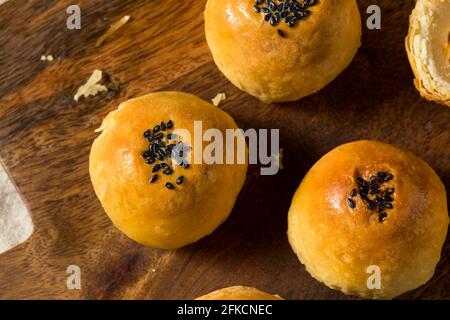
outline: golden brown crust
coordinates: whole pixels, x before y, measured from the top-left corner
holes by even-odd
[[[359,141],[340,146],[327,154],[316,163],[304,178],[293,199],[288,218],[288,236],[290,244],[311,275],[328,286],[346,293],[371,298],[392,298],[426,283],[433,275],[435,267],[439,260],[442,246],[446,237],[449,222],[445,189],[439,178],[430,166],[420,159],[409,153],[389,145],[373,141]],[[380,223],[373,211],[369,210],[359,197],[355,197],[356,208],[350,209],[347,200],[352,189],[357,187],[356,178],[361,177],[368,180],[370,175],[381,171],[390,172],[395,178],[386,184],[395,189],[393,209],[389,210],[386,220]],[[368,290],[367,285],[367,267],[373,265],[380,267],[382,287],[380,290]]]
[[[350,64],[360,45],[361,31],[360,15],[355,0],[334,0],[320,1],[318,5],[311,7],[312,14],[292,28],[282,23],[276,28],[264,21],[261,14],[256,14],[252,8],[255,0],[208,0],[205,12],[205,28],[207,40],[217,66],[235,86],[267,102],[276,102],[297,100],[320,90],[330,82]],[[284,39],[278,35],[277,29],[284,31],[288,35]]]
[[[409,33],[405,41],[407,54],[415,77],[414,83],[421,95],[425,99],[445,105],[450,107],[450,20],[448,16],[450,9],[450,1],[446,0],[418,0],[414,9],[410,17]]]
[[[192,95],[175,92],[161,92],[146,95],[123,103],[106,117],[100,129],[102,133],[93,143],[90,156],[90,175],[96,193],[106,212],[117,228],[136,241],[149,246],[161,248],[177,248],[193,242],[213,232],[230,214],[236,198],[245,180],[247,165],[218,165],[194,164],[187,170],[174,165],[174,173],[169,177],[160,174],[161,181],[150,185],[151,167],[142,160],[142,153],[149,147],[142,135],[144,131],[163,121],[173,120],[176,128],[188,129],[193,138],[194,120],[202,120],[203,130],[210,128],[218,128],[223,132],[228,128],[233,129],[237,128],[233,119],[222,110]],[[185,176],[185,182],[174,190],[169,190],[164,187],[164,182],[174,179],[180,175]]]
[[[284,299],[277,295],[272,295],[265,292],[259,290],[255,288],[242,286],[234,286],[232,287],[224,288],[210,293],[200,297],[195,300],[282,300]]]

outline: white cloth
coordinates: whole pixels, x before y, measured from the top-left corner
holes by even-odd
[[[27,240],[33,231],[33,225],[30,215],[28,211],[14,187],[3,167],[0,164],[0,254],[18,245]]]

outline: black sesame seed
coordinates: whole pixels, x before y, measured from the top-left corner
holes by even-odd
[[[161,166],[160,164],[155,164],[152,169],[153,174],[154,173],[160,170]]]
[[[275,16],[272,15],[269,20],[269,23],[273,26],[275,26],[277,24],[277,20],[276,20]]]
[[[265,7],[263,7],[262,9],[261,7],[261,12],[265,14],[266,14],[270,12],[269,8]]]
[[[167,133],[167,139],[169,139],[169,140],[177,138],[177,135],[173,133],[169,133],[168,135]]]
[[[264,18],[265,21],[269,21],[271,19],[272,15],[273,14],[269,13],[265,15]]]
[[[183,183],[184,179],[184,176],[181,176],[177,178],[176,183],[177,184],[179,185]]]
[[[270,1],[268,5],[270,10],[272,11],[276,10],[277,7],[274,2]]]
[[[358,177],[357,180],[357,182],[359,186],[363,186],[366,185],[365,179],[364,181],[362,178]]]
[[[166,130],[166,126],[163,121],[162,123],[161,121],[160,126],[161,130],[164,131]]]
[[[391,174],[387,174],[384,178],[384,180],[383,178],[384,182],[386,182],[391,180],[395,177]]]
[[[167,146],[167,150],[168,149],[172,150],[176,145],[177,144],[170,144]]]
[[[188,169],[190,165],[188,164],[190,163],[184,162],[182,166],[183,166],[184,169]]]
[[[375,207],[374,202],[372,200],[365,198],[363,200],[364,204],[365,203],[369,210],[373,210]]]
[[[156,158],[161,161],[163,161],[165,157],[165,152],[161,150],[158,150],[156,153]]]
[[[150,180],[150,183],[155,183],[158,179],[158,174],[157,176],[156,174],[152,176]]]
[[[298,11],[294,13],[294,16],[298,19],[300,20],[304,18],[306,15],[305,13],[301,11]]]
[[[379,193],[378,186],[371,186],[370,189],[370,194],[377,194]]]
[[[392,203],[388,203],[390,202],[383,204],[383,207],[389,209],[393,209],[393,207]]]
[[[152,164],[157,160],[153,157],[151,157],[145,160],[146,164]]]
[[[391,196],[387,195],[383,197],[383,200],[388,202],[392,202],[394,200]]]
[[[172,129],[173,127],[173,121],[171,120],[169,120],[166,125],[166,126],[168,129]]]
[[[172,183],[168,182],[166,182],[165,185],[166,188],[170,190],[176,189],[175,188],[175,187]]]
[[[285,34],[282,30],[278,29],[277,30],[277,31],[280,37],[285,38]]]
[[[382,212],[378,214],[378,220],[380,223],[383,222],[384,219],[387,218],[387,214],[386,212]]]
[[[158,140],[163,138],[164,136],[164,134],[160,132],[161,133],[156,133],[158,134],[154,135],[155,140]]]
[[[380,196],[377,195],[374,201],[376,201],[374,202],[378,205],[382,204],[383,201],[381,197],[380,199]]]
[[[155,153],[157,152],[159,148],[157,144],[156,143],[152,143],[150,147],[151,152]]]
[[[162,172],[166,175],[169,175],[173,173],[173,170],[171,168],[167,168]]]
[[[160,131],[161,129],[162,128],[158,125],[156,125],[153,129],[153,133],[156,133]]]
[[[289,11],[287,12],[293,13],[291,12],[295,11],[295,9],[293,3],[290,3],[290,4],[287,10]]]
[[[147,151],[144,151],[142,155],[144,159],[151,157],[152,154],[150,150],[145,150]]]
[[[356,206],[356,204],[352,199],[348,198],[347,201],[348,206],[352,209],[354,209]]]
[[[166,146],[166,144],[160,139],[157,140],[157,145],[161,148]]]
[[[261,10],[259,6],[255,4],[253,7],[253,10],[257,13],[259,13]]]
[[[350,191],[350,196],[353,197],[355,197],[357,193],[357,191],[355,187],[354,189],[352,189],[351,193]]]
[[[148,138],[152,135],[152,131],[150,130],[146,130],[144,133],[144,137],[147,138]]]
[[[378,172],[377,174],[378,178],[380,178],[381,180],[385,180],[384,179],[387,175],[387,173],[385,172]]]

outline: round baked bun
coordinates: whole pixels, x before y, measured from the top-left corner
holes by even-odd
[[[219,129],[223,133],[228,129],[237,129],[236,123],[227,113],[193,95],[175,92],[162,92],[150,94],[123,102],[116,111],[111,112],[104,120],[100,130],[101,134],[92,144],[89,165],[90,176],[97,196],[114,225],[132,239],[147,246],[166,249],[178,248],[194,242],[211,233],[229,216],[246,176],[247,164],[204,164],[188,164],[189,157],[196,148],[194,136],[194,121],[202,121],[203,132],[211,128]],[[157,152],[153,154],[151,145],[157,143],[159,135],[163,135],[160,143],[162,147],[154,147]],[[168,147],[178,156],[165,156],[162,161],[155,157],[170,153]],[[192,135],[189,139],[178,132],[183,128]]]
[[[445,189],[439,178],[430,166],[412,154],[390,145],[374,141],[358,141],[337,147],[319,160],[305,176],[294,196],[288,215],[288,239],[295,253],[313,277],[331,288],[353,295],[375,299],[390,299],[424,284],[432,277],[436,266],[440,259],[441,250],[446,237],[449,222]]]
[[[220,289],[198,298],[195,300],[284,300],[280,296],[276,295],[272,295],[259,290],[255,288],[242,286],[234,286],[231,287]]]
[[[279,20],[278,24],[272,26],[270,20],[266,22],[264,12],[269,5],[264,1],[255,9],[255,0],[208,0],[205,12],[205,26],[206,38],[216,64],[220,70],[235,86],[265,102],[278,102],[293,101],[317,92],[337,77],[352,61],[360,45],[361,35],[361,20],[356,0],[345,0],[307,1],[315,4],[301,8],[304,1],[298,0],[296,6],[299,10],[294,10],[298,18],[288,9],[274,10],[268,14],[288,16]],[[286,3],[291,6],[295,5],[293,0],[281,1],[273,0],[274,4]],[[291,28],[285,21],[286,17],[290,21],[294,19]]]
[[[445,105],[450,106],[450,7],[450,1],[446,0],[418,0],[414,9],[410,17],[410,24],[409,31],[406,41],[406,48],[411,66],[415,76],[414,83],[422,96],[427,99]]]

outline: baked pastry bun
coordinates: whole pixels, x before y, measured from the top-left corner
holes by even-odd
[[[198,298],[195,300],[282,300],[284,299],[277,295],[272,295],[265,292],[259,290],[255,288],[242,286],[235,286],[231,287],[220,289]]]
[[[410,24],[409,31],[406,41],[406,48],[408,56],[415,78],[414,83],[421,96],[429,100],[437,102],[444,105],[450,106],[450,0],[418,0],[414,9],[410,17]]]
[[[294,195],[288,216],[288,239],[295,253],[311,275],[331,288],[353,295],[376,299],[390,299],[424,284],[432,277],[436,266],[440,259],[441,249],[446,238],[449,221],[445,188],[436,174],[430,166],[412,154],[390,145],[374,141],[358,141],[340,146],[325,155],[308,172]]]
[[[107,214],[116,227],[132,239],[147,246],[166,249],[178,248],[194,242],[211,233],[229,216],[246,176],[247,164],[204,164],[189,164],[187,155],[193,153],[196,147],[194,135],[194,121],[202,121],[203,132],[213,127],[223,132],[227,129],[237,129],[236,123],[227,113],[193,95],[176,92],[161,92],[150,94],[121,103],[117,110],[110,113],[104,120],[100,129],[101,134],[92,144],[89,162],[90,175],[95,192]],[[190,133],[192,141],[187,141],[185,136],[179,133],[180,128]],[[170,151],[176,151],[178,158],[172,155]]]
[[[238,88],[266,102],[278,102],[293,101],[317,92],[337,77],[352,61],[360,45],[361,37],[361,20],[356,0],[296,1],[291,0],[281,1],[260,1],[250,0],[208,0],[205,12],[205,26],[206,38],[216,64],[222,73]]]

